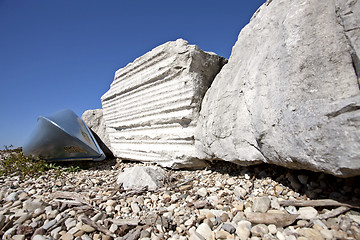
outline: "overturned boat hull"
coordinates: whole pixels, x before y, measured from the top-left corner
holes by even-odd
[[[62,110],[48,117],[39,116],[37,124],[34,132],[28,142],[23,148],[23,151],[25,155],[39,158],[50,161],[62,161],[85,160],[101,160],[105,159],[105,155],[99,146],[91,132],[84,122],[73,112],[70,110]]]

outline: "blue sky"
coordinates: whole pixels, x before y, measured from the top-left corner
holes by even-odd
[[[249,21],[255,11],[266,0],[254,0],[250,1],[240,0],[199,0],[167,1],[157,0],[0,0],[0,150],[6,145],[22,146],[34,128],[39,115],[47,116],[59,110],[67,108],[72,109],[79,117],[87,109],[101,108],[101,96],[109,89],[115,71],[157,46],[166,42],[182,38],[206,51],[211,51],[228,58],[240,31]]]

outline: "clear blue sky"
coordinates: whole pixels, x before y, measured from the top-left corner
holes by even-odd
[[[220,0],[184,0],[180,1],[156,0],[0,0],[0,150],[6,145],[22,146],[34,128],[39,115],[48,115],[59,110],[67,108],[72,109],[79,117],[87,109],[101,108],[100,98],[109,88],[116,70],[159,45],[165,42],[182,38],[206,51],[211,51],[228,58],[240,31],[249,21],[254,12],[266,0]]]

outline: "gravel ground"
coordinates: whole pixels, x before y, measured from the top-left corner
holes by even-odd
[[[282,240],[305,239],[360,239],[360,191],[359,178],[341,179],[329,175],[298,170],[296,171],[269,165],[261,165],[253,167],[243,167],[223,162],[214,162],[210,168],[199,170],[166,170],[167,176],[163,187],[155,191],[149,191],[145,189],[125,190],[116,183],[117,176],[124,168],[143,164],[122,161],[118,159],[91,163],[87,169],[76,172],[57,175],[55,170],[48,171],[39,177],[21,180],[16,176],[0,177],[0,236],[4,239],[85,239],[220,239],[278,239]]]

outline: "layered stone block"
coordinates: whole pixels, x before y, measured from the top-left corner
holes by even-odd
[[[201,104],[204,94],[210,86],[214,78],[226,62],[225,59],[213,53],[205,52],[194,45],[189,45],[187,41],[179,39],[176,41],[168,42],[152,50],[116,72],[114,80],[109,90],[101,98],[103,106],[103,116],[106,122],[112,150],[115,156],[121,158],[146,162],[154,162],[167,167],[199,167],[204,165],[203,161],[196,158],[196,154],[194,142],[194,134],[198,119]]]

